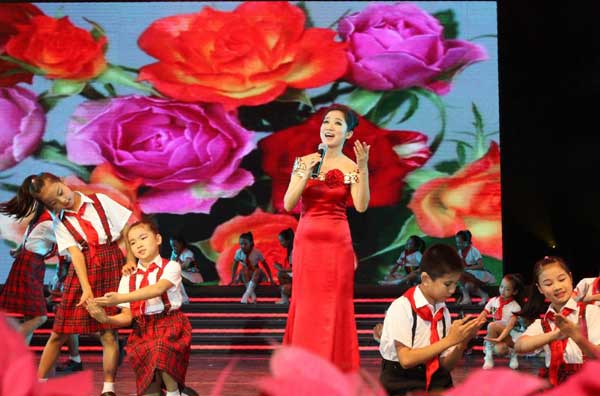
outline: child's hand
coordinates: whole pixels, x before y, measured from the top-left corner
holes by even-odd
[[[383,323],[378,323],[373,329],[373,339],[379,343],[381,338],[383,327]]]
[[[127,262],[122,268],[122,275],[125,276],[133,274],[137,269],[137,265],[135,263],[131,262]]]
[[[479,320],[468,317],[453,321],[447,336],[454,345],[458,344],[473,338],[477,331],[481,325]]]
[[[583,299],[583,302],[587,303],[591,303],[596,301],[600,301],[600,294],[586,295],[588,294],[586,294]]]
[[[485,338],[484,336],[484,340],[488,341],[492,343],[497,343],[502,342],[502,338],[501,340],[500,337],[491,338],[486,336]]]
[[[86,303],[86,308],[91,317],[101,323],[105,323],[108,321],[108,317],[104,309],[96,303],[93,299],[89,299]]]
[[[97,304],[101,306],[114,306],[120,303],[121,303],[120,298],[120,294],[116,292],[108,292],[110,293],[106,293],[103,297],[95,298],[94,301]]]
[[[581,337],[582,333],[580,327],[575,323],[569,320],[561,314],[557,314],[555,318],[555,323],[560,332],[562,336],[571,338],[575,340],[579,337]]]
[[[93,293],[91,289],[84,289],[81,297],[78,304],[76,306],[78,307],[84,305],[88,299],[93,299],[94,297]]]

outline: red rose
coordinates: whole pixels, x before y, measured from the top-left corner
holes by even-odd
[[[482,158],[468,164],[451,176],[435,179],[425,183],[417,188],[408,206],[414,212],[419,227],[428,235],[435,237],[444,238],[452,236],[459,230],[468,229],[472,232],[474,245],[484,254],[501,259],[502,255],[501,195],[500,172],[500,155],[497,143],[493,142],[488,151]]]
[[[334,41],[335,30],[320,28],[305,29],[305,15],[300,8],[286,2],[245,2],[230,12],[218,11],[206,6],[199,13],[177,15],[156,20],[140,37],[138,44],[148,54],[158,59],[157,63],[145,66],[141,69],[139,79],[150,82],[163,94],[182,101],[193,102],[216,102],[232,108],[242,105],[258,105],[269,102],[281,95],[288,86],[301,89],[320,86],[335,80],[345,73],[347,66],[345,50],[346,44]]]
[[[373,207],[394,205],[400,201],[405,176],[413,170],[422,166],[429,158],[431,154],[424,144],[428,137],[419,132],[382,129],[360,116],[359,125],[355,128],[353,136],[345,145],[344,152],[351,158],[355,158],[352,148],[356,139],[367,142],[371,147],[368,167],[371,196],[369,205]],[[326,109],[321,109],[308,119],[305,123],[276,132],[261,140],[258,145],[263,154],[262,163],[263,169],[272,179],[272,199],[274,207],[278,210],[283,210],[283,198],[289,182],[292,169],[295,158],[315,152],[320,141],[319,131],[322,120],[325,115]],[[407,151],[399,149],[410,143],[418,142],[424,143],[418,155],[408,155]],[[295,211],[300,210],[298,205]]]
[[[298,222],[294,216],[283,214],[273,214],[264,212],[258,208],[250,216],[237,216],[218,226],[211,237],[210,242],[213,249],[220,253],[216,265],[217,270],[221,280],[221,284],[227,284],[231,280],[233,259],[236,251],[239,247],[239,238],[242,233],[250,231],[253,235],[255,246],[264,256],[275,279],[277,271],[274,266],[275,261],[282,263],[286,255],[286,250],[279,245],[278,234],[286,228],[291,228],[295,231]]]
[[[325,178],[325,182],[328,187],[333,188],[344,184],[344,175],[340,170],[336,169],[333,169],[326,173]]]
[[[35,5],[23,3],[5,3],[0,8],[0,54],[4,53],[5,46],[9,39],[18,32],[17,25],[23,25],[28,23],[33,16],[44,14]],[[33,75],[31,73],[19,70],[19,66],[11,62],[0,60],[0,87],[12,86],[20,82],[32,83]]]
[[[107,67],[104,55],[104,50],[108,40],[103,36],[96,41],[91,33],[81,28],[74,26],[67,17],[57,19],[46,16],[36,16],[30,19],[29,24],[17,26],[18,33],[10,38],[6,46],[6,52],[11,56],[36,67],[45,72],[47,78],[52,79],[86,80],[96,77]]]
[[[39,8],[32,4],[22,3],[4,3],[0,8],[0,53],[4,52],[4,47],[10,38],[18,32],[16,25],[27,24],[33,16],[40,15],[44,15],[42,11]]]

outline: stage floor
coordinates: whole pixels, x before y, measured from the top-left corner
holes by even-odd
[[[232,373],[227,379],[221,396],[256,396],[258,393],[252,382],[258,378],[269,374],[269,355],[217,355],[209,356],[202,354],[193,354],[190,359],[187,379],[188,385],[195,389],[201,396],[209,395],[223,369],[232,361],[236,361]],[[480,353],[464,357],[453,372],[454,383],[460,383],[472,372],[483,365],[483,357]],[[135,382],[133,372],[127,361],[119,369],[116,388],[118,396],[128,396],[135,395]],[[101,354],[83,354],[84,369],[92,370],[94,374],[94,392],[91,396],[99,396],[102,385]],[[543,359],[538,357],[533,358],[520,358],[520,371],[536,374],[538,369],[543,363]],[[373,357],[363,357],[361,361],[361,367],[374,376],[378,376],[380,367],[380,359]],[[497,367],[508,367],[508,360],[504,358],[496,358],[495,362]]]

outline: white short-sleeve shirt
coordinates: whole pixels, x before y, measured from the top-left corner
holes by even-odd
[[[504,306],[502,312],[502,318],[499,320],[494,320],[502,325],[506,326],[514,313],[521,311],[521,307],[517,301],[514,300]],[[500,296],[495,296],[497,297],[490,298],[484,308],[488,313],[494,316],[500,305]]]
[[[585,296],[590,296],[594,294],[593,286],[594,282],[597,278],[583,278],[577,285],[574,290],[574,297],[576,301],[582,301]],[[594,304],[600,306],[600,301],[595,301]]]
[[[479,260],[482,259],[482,256],[478,249],[476,248],[472,245],[470,245],[470,248],[465,258],[464,259],[465,263],[469,266],[476,265]],[[463,254],[462,249],[458,249],[458,252],[461,257],[463,257]]]
[[[422,253],[418,250],[408,255],[406,255],[406,251],[404,249],[400,255],[397,260],[396,263],[401,264],[404,260],[405,257],[406,259],[406,266],[409,267],[418,267],[420,266],[420,262],[422,258]]]
[[[255,248],[248,254],[249,261],[253,264],[253,266],[257,267],[259,262],[261,262],[265,260],[261,252]],[[239,262],[246,266],[246,260],[247,256],[245,252],[240,248],[235,252],[234,261]]]
[[[155,284],[161,279],[166,279],[174,285],[166,291],[171,306],[170,311],[175,310],[180,308],[182,304],[181,279],[181,269],[180,264],[175,261],[169,261],[166,265],[160,278],[157,279],[159,269],[157,268],[148,275],[148,286]],[[160,296],[146,300],[144,315],[151,315],[160,313],[164,311],[164,305]],[[130,292],[130,275],[126,275],[121,278],[118,290],[119,294],[127,294]],[[141,273],[136,273],[131,276],[136,276],[136,290],[138,289],[142,280],[144,275]],[[157,256],[151,261],[159,267],[163,266],[162,257]],[[117,305],[122,308],[130,308],[130,302]],[[138,260],[138,268],[145,270],[145,267]]]
[[[44,220],[35,224],[28,235],[24,235],[22,244],[25,249],[31,252],[44,256],[51,252],[56,240],[54,231],[53,230],[53,224],[52,220]]]
[[[98,193],[97,196],[106,214],[107,219],[113,242],[118,240],[121,236],[121,232],[125,226],[132,212],[128,209],[116,202],[106,195]],[[99,244],[103,244],[107,243],[107,236],[102,225],[100,218],[93,205],[93,200],[89,197],[81,193],[75,192],[81,196],[81,205],[87,205],[83,214],[83,218],[91,223],[98,235]],[[55,215],[54,220],[54,230],[56,237],[56,241],[60,255],[66,255],[68,247],[77,246],[81,248],[63,223]],[[81,235],[86,240],[86,235],[75,217],[69,216],[64,216],[65,220],[70,222],[73,226]],[[66,213],[72,213],[77,211],[62,210],[61,217]]]
[[[588,338],[591,343],[595,345],[600,345],[600,307],[593,305],[588,305],[586,309],[585,315],[588,333]],[[570,364],[583,363],[583,355],[581,350],[573,340],[569,338],[565,349],[564,356],[565,362]],[[541,319],[536,319],[526,330],[523,336],[534,336],[545,333],[541,324]],[[567,316],[567,319],[575,323],[579,322],[579,309],[575,300],[572,297],[564,306],[575,310]],[[544,347],[546,368],[550,366],[551,358],[551,351],[548,343]],[[553,330],[557,327],[553,321],[549,321],[550,327]],[[552,311],[556,313],[552,307],[549,307],[548,312]]]
[[[410,301],[403,296],[392,302],[386,313],[383,326],[382,334],[380,340],[380,352],[383,358],[390,361],[399,361],[395,344],[395,340],[410,348],[421,348],[430,345],[431,326],[430,322],[424,320],[417,315],[416,318],[417,322],[415,332],[414,345],[412,341],[413,313]],[[438,333],[441,340],[444,336],[444,321],[447,335],[450,328],[451,322],[450,314],[444,303],[439,303],[434,306],[428,303],[421,291],[418,285],[414,293],[415,306],[418,308],[427,305],[431,310],[434,315],[440,309],[444,309],[443,320],[438,322]],[[444,356],[455,347],[451,347],[444,351],[440,356]]]
[[[192,251],[186,248],[179,254],[177,254],[173,249],[170,259],[172,261],[177,261],[181,263],[185,263],[188,259],[194,260],[195,259],[194,254]]]

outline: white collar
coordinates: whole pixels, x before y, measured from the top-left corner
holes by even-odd
[[[155,264],[160,268],[162,268],[163,264],[163,261],[161,256],[159,255],[157,255],[152,261],[150,264],[154,263]],[[137,269],[141,269],[142,271],[146,271],[147,269],[150,265],[148,265],[148,267],[144,267],[141,262],[141,260],[138,260],[137,267]]]
[[[432,308],[433,312],[438,312],[436,311],[445,307],[445,303],[443,302],[432,305],[429,303],[423,294],[420,288],[420,286],[416,286],[415,291],[413,296],[415,304],[415,306],[417,309],[427,305]]]
[[[572,311],[576,311],[578,308],[577,302],[571,297],[564,306],[561,307],[561,312],[563,308],[568,308],[574,310]],[[551,304],[546,312],[552,312],[556,314],[557,313],[552,306]]]

